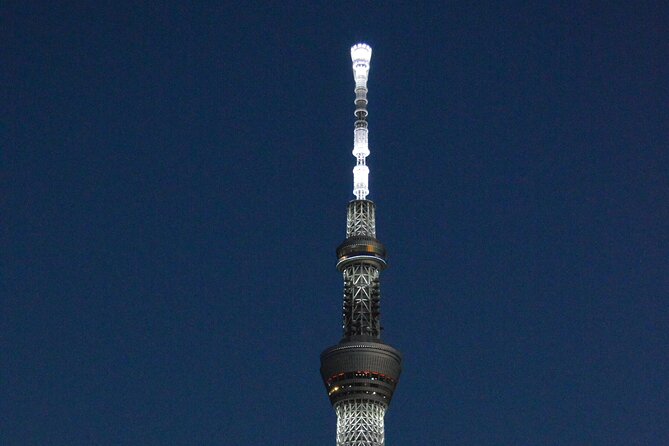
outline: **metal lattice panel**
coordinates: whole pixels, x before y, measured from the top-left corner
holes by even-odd
[[[335,409],[337,416],[337,446],[384,446],[384,418],[386,406],[380,403],[364,400],[349,400],[336,405]]]
[[[373,202],[368,200],[355,200],[349,203],[347,219],[347,237],[362,235],[376,237],[375,226],[375,206]]]
[[[363,335],[380,337],[380,301],[379,270],[373,265],[366,263],[356,263],[349,266],[343,271],[344,285],[343,314],[343,322],[344,336]]]

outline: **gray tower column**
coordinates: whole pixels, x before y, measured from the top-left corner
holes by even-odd
[[[376,238],[376,205],[366,198],[368,192],[368,168],[365,160],[369,153],[367,142],[367,78],[372,49],[361,43],[351,49],[356,87],[356,116],[353,153],[357,161],[354,171],[354,194],[357,198],[348,204],[346,239],[337,249],[337,269],[342,273],[344,284],[342,312],[343,322],[343,337],[339,343],[325,350],[321,355],[321,375],[328,395],[337,415],[337,446],[383,446],[385,441],[384,434],[384,417],[400,377],[402,360],[400,352],[381,340],[380,309],[381,296],[380,287],[380,273],[387,267],[385,246]]]

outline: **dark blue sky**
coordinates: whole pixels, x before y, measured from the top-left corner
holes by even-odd
[[[405,353],[405,371],[386,420],[388,445],[669,445],[669,237],[668,8],[660,2],[425,3],[421,6],[367,2],[280,3],[34,2],[7,2],[2,9],[2,183],[0,435],[1,445],[334,445],[335,418],[318,375],[320,350],[340,340],[341,278],[335,268],[334,249],[345,237],[345,205],[351,197],[353,87],[348,47],[362,39],[373,46],[370,93],[371,196],[378,208],[378,236],[389,249],[391,266],[382,276],[384,339]]]

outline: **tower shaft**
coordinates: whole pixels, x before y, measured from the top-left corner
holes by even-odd
[[[337,446],[384,446],[384,418],[401,373],[401,355],[399,351],[381,341],[380,308],[380,273],[387,267],[385,246],[376,237],[376,205],[365,197],[369,194],[367,157],[370,153],[368,145],[367,106],[367,83],[372,49],[363,43],[351,47],[356,100],[353,154],[357,160],[353,171],[354,183],[353,192],[356,198],[348,203],[346,233],[346,239],[337,249],[337,269],[342,273],[344,284],[342,315],[343,337],[339,343],[325,350],[321,355],[321,373],[328,395],[337,415]]]
[[[337,415],[337,446],[380,446],[384,444],[384,418],[387,407],[383,404],[363,399],[344,402],[334,407]]]

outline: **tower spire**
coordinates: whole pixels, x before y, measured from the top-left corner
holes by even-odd
[[[364,200],[369,193],[368,179],[369,169],[366,165],[366,158],[370,153],[368,145],[367,102],[367,82],[369,74],[372,51],[370,46],[362,43],[352,46],[351,51],[352,66],[355,83],[355,93],[356,97],[355,102],[356,107],[355,114],[356,118],[354,134],[354,147],[352,152],[356,159],[356,165],[353,170],[354,180],[354,184],[353,193],[358,200]]]
[[[369,193],[368,180],[369,169],[366,164],[366,158],[369,154],[367,119],[367,84],[372,50],[368,45],[360,43],[351,48],[355,86],[356,104],[353,154],[356,158],[356,165],[353,170],[355,199],[348,203],[346,239],[337,249],[337,268],[343,275],[344,285],[342,313],[343,317],[343,337],[339,343],[325,350],[321,355],[321,373],[328,395],[337,415],[337,446],[384,446],[384,417],[401,374],[401,353],[381,340],[380,309],[380,274],[386,267],[386,253],[384,245],[376,239],[375,216],[375,204],[366,198]]]

